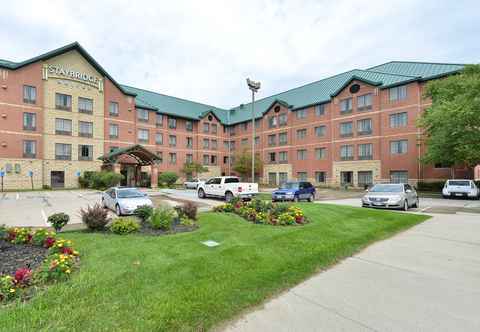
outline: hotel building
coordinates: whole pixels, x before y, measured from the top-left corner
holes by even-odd
[[[205,177],[232,173],[231,163],[236,154],[252,147],[251,104],[224,109],[117,83],[77,42],[21,62],[0,60],[0,169],[5,189],[40,188],[44,186],[78,188],[78,177],[85,172],[110,168],[125,175],[124,185],[156,185],[159,173],[169,170],[179,173],[185,162],[194,161],[204,164],[209,170]],[[309,180],[316,184],[337,186],[347,184],[360,187],[379,181],[409,182],[442,180],[451,176],[451,169],[438,165],[423,165],[418,161],[425,148],[421,143],[416,119],[431,102],[422,96],[427,81],[458,73],[464,65],[455,64],[404,62],[394,61],[363,70],[355,69],[258,100],[255,105],[255,145],[263,160],[264,166],[260,181],[274,185],[289,179]],[[468,170],[457,170],[457,176],[472,177]]]

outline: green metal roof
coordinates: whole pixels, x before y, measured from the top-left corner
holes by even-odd
[[[462,70],[465,65],[463,64],[436,63],[418,62],[412,62],[392,61],[387,63],[372,67],[366,70],[373,71],[391,73],[402,75],[414,76],[421,77],[421,80],[427,80],[454,73]]]

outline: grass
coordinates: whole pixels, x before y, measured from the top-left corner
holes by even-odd
[[[264,200],[271,200],[272,198],[272,194],[270,193],[261,192],[256,195],[256,198]]]
[[[50,330],[87,331],[184,331],[209,329],[233,318],[248,308],[298,283],[319,270],[325,268],[358,251],[373,242],[390,236],[425,220],[426,216],[322,204],[299,203],[311,221],[309,225],[296,227],[276,227],[251,224],[232,214],[204,213],[200,215],[200,229],[195,232],[162,237],[145,237],[137,235],[117,236],[77,232],[63,233],[64,238],[72,239],[82,255],[81,268],[73,274],[70,281],[53,285],[38,294],[28,303],[19,303],[0,309],[0,331]],[[209,239],[221,242],[219,247],[209,248],[199,243]]]

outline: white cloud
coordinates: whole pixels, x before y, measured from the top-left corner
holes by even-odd
[[[89,1],[80,2],[62,1],[15,1],[0,13],[1,58],[21,60],[77,40],[120,82],[222,107],[231,107],[249,100],[249,93],[245,85],[246,76],[263,82],[260,97],[269,95],[352,68],[361,68],[395,59],[460,62],[475,62],[479,49],[476,42],[480,29],[476,23],[478,7],[475,1],[445,3],[439,6],[437,1],[361,1],[174,1]]]

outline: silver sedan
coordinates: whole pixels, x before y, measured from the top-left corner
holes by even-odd
[[[145,205],[153,207],[152,201],[148,198],[147,194],[141,192],[136,188],[114,187],[104,192],[102,196],[102,205],[106,208],[108,208],[115,211],[118,216],[124,215],[128,215],[133,214],[136,208],[140,206]]]
[[[414,188],[408,184],[377,184],[367,191],[367,192],[362,198],[362,206],[365,207],[386,208],[401,209],[406,211],[411,207],[417,208],[419,204],[419,198]]]

